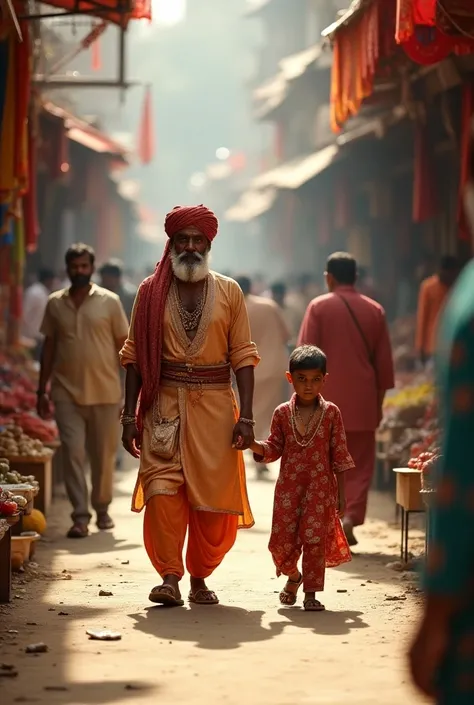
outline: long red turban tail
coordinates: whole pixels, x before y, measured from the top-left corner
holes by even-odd
[[[157,265],[154,274],[144,280],[140,287],[134,325],[134,332],[137,366],[142,379],[142,384],[138,414],[138,423],[141,430],[144,415],[151,407],[158,393],[160,380],[164,316],[166,302],[172,279],[172,268],[170,254],[172,237],[186,228],[195,227],[211,242],[217,234],[218,222],[214,213],[204,206],[198,206],[177,206],[166,216],[164,225],[165,231],[169,238],[160,261]]]

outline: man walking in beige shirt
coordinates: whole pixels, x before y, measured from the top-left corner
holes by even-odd
[[[86,478],[86,461],[89,456],[92,486],[91,503],[97,515],[97,527],[103,531],[115,527],[108,511],[112,499],[113,477],[119,428],[118,421],[122,396],[119,372],[118,353],[127,337],[128,322],[118,296],[103,288],[91,283],[95,260],[94,250],[86,245],[78,244],[67,249],[65,260],[71,287],[53,293],[49,298],[41,330],[45,338],[41,359],[41,368],[38,392],[38,414],[44,418],[50,411],[50,398],[46,389],[51,377],[51,399],[54,403],[56,419],[62,445],[65,485],[73,510],[72,514],[73,524],[67,535],[71,538],[82,538],[88,536],[88,525],[91,518]]]

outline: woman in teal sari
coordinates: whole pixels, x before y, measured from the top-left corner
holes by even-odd
[[[417,636],[410,652],[410,662],[414,682],[422,692],[432,697],[438,705],[474,705],[474,259],[464,269],[452,293],[446,308],[441,326],[437,366],[440,406],[443,425],[442,457],[439,464],[436,505],[432,511],[431,541],[425,576],[425,601],[424,612]],[[466,203],[468,214],[474,204],[474,186],[470,186]]]

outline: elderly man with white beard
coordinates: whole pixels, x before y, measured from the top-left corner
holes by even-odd
[[[245,470],[242,453],[253,442],[253,403],[254,369],[259,360],[256,347],[251,341],[249,321],[242,291],[236,282],[209,270],[210,244],[217,234],[218,223],[214,213],[202,206],[177,207],[166,216],[165,229],[169,239],[162,258],[153,275],[144,281],[139,289],[132,314],[129,335],[121,353],[121,361],[126,370],[125,406],[122,414],[123,444],[127,451],[141,460],[131,510],[139,513],[145,506],[144,542],[150,561],[162,579],[162,584],[152,589],[149,598],[152,602],[170,606],[184,605],[178,585],[184,574],[183,548],[187,531],[186,567],[190,575],[189,602],[208,605],[219,603],[216,594],[207,587],[206,580],[220,564],[235,542],[237,528],[251,528],[253,520],[247,496]],[[235,372],[240,398],[240,410],[231,388],[231,370]]]

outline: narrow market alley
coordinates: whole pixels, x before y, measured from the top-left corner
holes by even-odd
[[[135,471],[120,474],[113,509],[118,528],[110,533],[95,533],[85,541],[69,541],[63,537],[67,521],[67,503],[58,502],[46,536],[37,549],[37,565],[15,579],[12,605],[0,607],[0,635],[1,661],[14,667],[19,676],[3,679],[1,704],[36,702],[66,705],[110,703],[216,703],[260,705],[346,705],[417,704],[405,672],[404,652],[417,615],[418,593],[412,579],[386,566],[396,560],[399,534],[381,519],[393,513],[393,503],[375,495],[372,499],[371,520],[360,532],[360,547],[351,563],[328,573],[324,598],[327,613],[304,613],[300,608],[281,608],[278,602],[279,587],[266,547],[270,525],[273,482],[253,482],[253,473],[249,472],[249,489],[257,522],[255,529],[239,534],[237,545],[211,583],[221,597],[221,606],[164,609],[147,602],[148,590],[157,582],[141,543],[142,517],[130,513],[129,506]],[[120,632],[121,641],[105,642],[89,640],[86,629],[108,629]],[[26,654],[26,646],[43,642],[49,647],[46,653]]]

